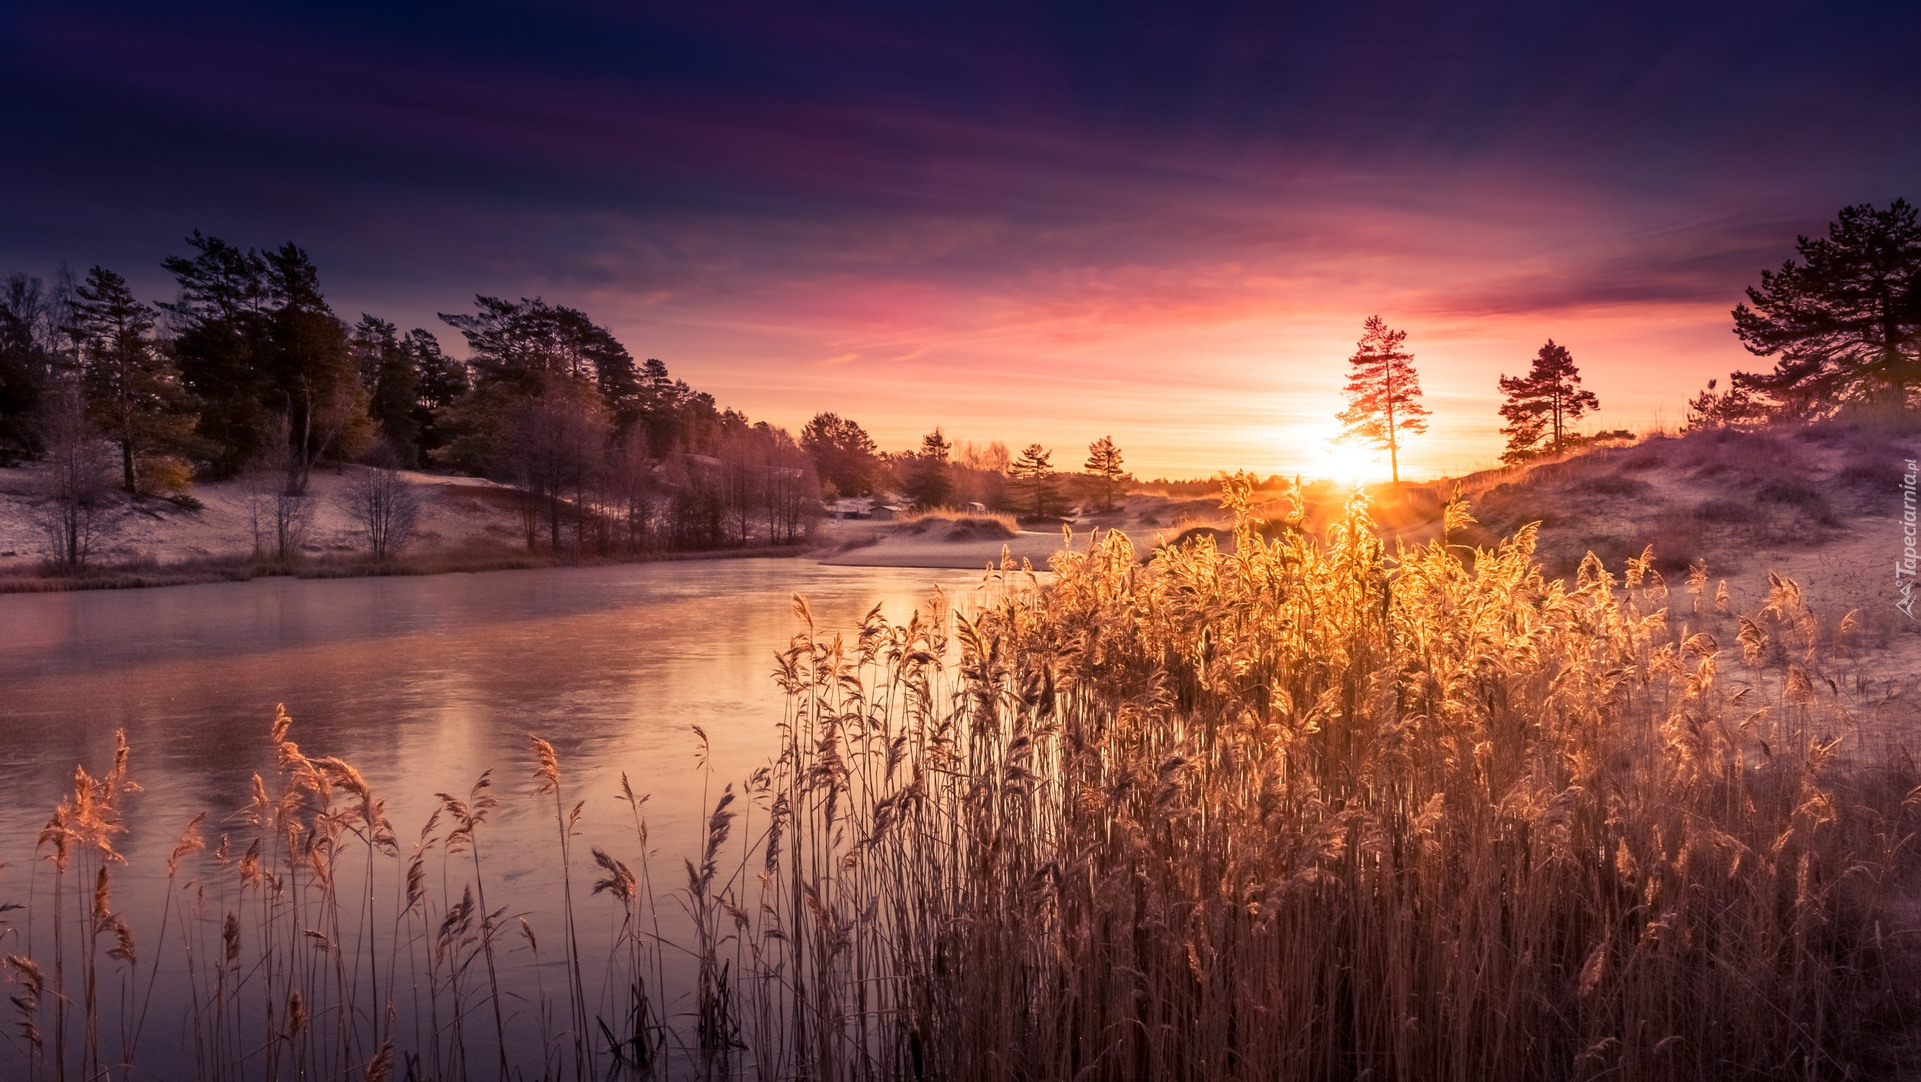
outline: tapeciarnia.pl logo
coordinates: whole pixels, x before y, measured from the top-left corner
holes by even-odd
[[[1916,618],[1913,607],[1916,599],[1913,594],[1917,565],[1917,524],[1916,487],[1918,471],[1916,459],[1905,460],[1902,482],[1903,512],[1902,516],[1903,552],[1895,567],[1897,590],[1901,598],[1894,605],[1912,619]]]

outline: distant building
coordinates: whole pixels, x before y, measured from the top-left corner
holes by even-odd
[[[903,506],[891,503],[884,504],[871,497],[842,497],[833,502],[827,509],[832,518],[839,520],[865,520],[892,521],[908,509]]]

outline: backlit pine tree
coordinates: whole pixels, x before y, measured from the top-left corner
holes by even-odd
[[[799,446],[811,456],[817,474],[822,482],[831,485],[835,496],[856,496],[871,492],[880,463],[876,445],[867,432],[857,423],[832,412],[822,412],[816,414],[801,431]]]
[[[1772,373],[1733,373],[1731,388],[1774,401],[1783,412],[1798,415],[1822,414],[1845,402],[1881,401],[1905,407],[1911,390],[1921,382],[1921,226],[1916,207],[1898,198],[1885,211],[1868,204],[1844,207],[1824,238],[1798,237],[1799,262],[1787,260],[1778,271],[1762,271],[1760,284],[1747,290],[1748,302],[1733,309],[1734,331],[1751,353],[1780,358]]]
[[[924,436],[919,451],[907,457],[904,472],[905,488],[915,507],[921,510],[949,506],[952,498],[950,467],[951,442],[937,428]]]
[[[191,438],[195,423],[191,400],[173,363],[154,343],[155,312],[136,299],[123,276],[95,265],[75,293],[71,334],[80,347],[80,382],[89,418],[119,450],[123,487],[129,495],[183,487],[187,476],[186,462],[177,456]]]
[[[1735,384],[1724,392],[1717,392],[1717,379],[1709,379],[1705,389],[1689,400],[1683,431],[1688,432],[1724,428],[1751,428],[1764,425],[1772,414],[1768,403],[1759,400],[1746,388]]]
[[[1111,511],[1114,506],[1116,493],[1121,481],[1125,476],[1122,466],[1122,454],[1109,436],[1104,436],[1089,445],[1089,456],[1084,465],[1086,471],[1101,482],[1102,511]]]
[[[1032,515],[1036,518],[1045,517],[1053,498],[1053,486],[1052,467],[1050,463],[1051,452],[1037,443],[1026,446],[1010,467],[1015,486],[1025,490],[1031,499]]]
[[[1368,317],[1355,354],[1349,358],[1350,370],[1345,392],[1348,407],[1339,414],[1344,439],[1356,439],[1389,452],[1392,480],[1398,485],[1398,449],[1405,434],[1425,433],[1429,411],[1419,403],[1422,393],[1410,354],[1401,349],[1407,332],[1389,329],[1378,315]]]
[[[1581,388],[1581,377],[1569,350],[1550,339],[1540,348],[1526,376],[1499,376],[1498,386],[1506,400],[1498,412],[1509,424],[1500,431],[1509,439],[1502,460],[1512,463],[1536,456],[1557,454],[1579,441],[1571,431],[1572,423],[1588,411],[1600,409],[1597,395]]]

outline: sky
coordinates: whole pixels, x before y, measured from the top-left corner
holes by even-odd
[[[1521,373],[1547,338],[1569,347],[1604,408],[1588,427],[1674,428],[1706,379],[1773,364],[1742,349],[1728,315],[1745,288],[1849,204],[1921,198],[1921,15],[1905,4],[1034,2],[704,3],[162,3],[0,0],[0,273],[108,265],[157,301],[174,293],[159,264],[194,228],[247,247],[295,241],[313,254],[332,305],[349,321],[366,311],[460,342],[435,314],[469,309],[476,292],[575,306],[725,405],[794,430],[821,409],[855,418],[891,451],[939,425],[954,440],[1041,443],[1073,466],[1090,440],[1111,433],[1139,477],[1321,471],[1349,355],[1368,315],[1406,331],[1433,420],[1401,455],[1404,476],[1456,473],[1494,463],[1500,451],[1497,376]]]

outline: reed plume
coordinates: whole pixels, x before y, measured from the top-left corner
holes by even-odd
[[[1860,707],[1833,660],[1856,636],[1856,614],[1828,627],[1794,581],[1777,575],[1754,610],[1734,613],[1730,590],[1697,562],[1671,593],[1649,551],[1612,570],[1590,555],[1566,580],[1542,572],[1531,526],[1489,549],[1445,544],[1472,523],[1464,504],[1446,509],[1442,543],[1387,547],[1359,498],[1318,535],[1297,508],[1262,519],[1245,478],[1223,493],[1237,520],[1231,550],[1206,536],[1143,557],[1122,534],[1091,535],[1055,561],[1051,582],[1006,558],[966,612],[941,595],[900,624],[872,610],[856,629],[825,631],[796,598],[798,632],[774,662],[785,703],[771,762],[710,800],[706,733],[696,728],[703,789],[675,898],[687,917],[678,943],[662,935],[643,797],[621,776],[637,854],[591,840],[593,895],[607,897],[611,945],[602,964],[585,957],[571,889],[572,849],[590,826],[550,743],[529,737],[534,796],[552,800],[568,1034],[554,1033],[534,920],[489,906],[479,835],[496,805],[489,774],[439,805],[404,855],[372,786],[353,765],[302,753],[283,709],[269,728],[276,773],[256,780],[235,828],[204,855],[195,819],[169,857],[161,936],[140,953],[113,901],[127,779],[124,739],[101,778],[82,770],[38,836],[49,916],[6,957],[22,1070],[30,1078],[126,1073],[149,1003],[97,995],[102,967],[182,966],[190,994],[179,1008],[201,1078],[470,1077],[469,1025],[490,1020],[498,1076],[751,1074],[776,1079],[1687,1079],[1731,1076],[1849,1078],[1900,1069],[1903,994],[1918,967],[1907,909],[1921,792],[1912,758],[1864,755]],[[530,965],[516,972],[499,921],[516,920]],[[396,960],[378,966],[375,941],[407,956],[407,996]],[[663,954],[687,960],[674,988]]]

